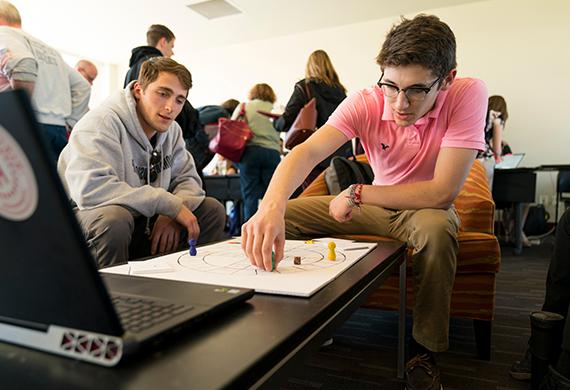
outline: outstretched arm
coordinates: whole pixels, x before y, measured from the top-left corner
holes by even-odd
[[[284,217],[287,200],[293,192],[302,182],[316,164],[325,158],[347,141],[347,137],[340,131],[329,125],[325,125],[321,128],[306,141],[295,147],[279,165],[275,172],[264,197],[257,212],[247,223],[242,226],[242,248],[252,264],[258,267],[269,271],[273,269],[271,251],[275,248],[275,268],[283,256],[284,242],[285,237],[284,228]]]

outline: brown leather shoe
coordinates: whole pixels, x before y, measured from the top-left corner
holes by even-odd
[[[433,357],[426,354],[418,354],[407,362],[406,367],[406,390],[439,390],[443,389],[440,380],[440,372]]]

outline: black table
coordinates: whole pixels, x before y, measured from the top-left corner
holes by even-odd
[[[531,203],[535,201],[536,183],[536,172],[537,168],[516,168],[512,169],[496,169],[494,175],[492,193],[493,198],[498,209],[503,208],[512,204],[514,207],[514,217],[515,225],[514,229],[515,235],[514,254],[519,256],[522,252],[523,212],[523,207],[525,203]]]
[[[405,314],[405,245],[397,242],[381,242],[378,247],[310,298],[300,298],[258,294],[241,307],[220,317],[207,319],[199,329],[186,331],[174,336],[164,345],[154,347],[137,357],[114,368],[105,368],[0,342],[0,388],[41,389],[45,388],[60,389],[76,388],[87,389],[161,389],[273,388],[281,382],[329,337],[399,265],[400,271],[400,310],[398,368],[399,377],[403,374]]]
[[[206,195],[217,199],[225,205],[227,201],[232,201],[238,214],[238,220],[240,227],[243,222],[243,199],[240,186],[240,178],[239,174],[216,176],[215,175],[209,176],[204,176],[204,190],[206,191]]]

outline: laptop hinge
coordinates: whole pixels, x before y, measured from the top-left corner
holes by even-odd
[[[122,338],[81,330],[51,325],[44,331],[29,329],[4,323],[0,323],[0,340],[40,350],[105,366],[114,366],[119,362],[123,354],[123,342]]]

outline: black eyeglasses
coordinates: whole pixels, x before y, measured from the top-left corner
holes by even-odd
[[[153,150],[151,154],[149,162],[150,167],[149,168],[149,174],[147,177],[149,178],[150,182],[149,184],[154,182],[157,179],[160,168],[161,160],[161,155],[160,151]]]
[[[382,90],[385,96],[389,98],[394,98],[398,96],[400,92],[404,92],[405,95],[409,102],[418,102],[424,100],[427,95],[436,84],[442,77],[438,77],[432,84],[427,87],[412,86],[410,87],[400,89],[400,88],[392,84],[386,83],[381,82],[385,73],[382,73],[381,77],[377,84]]]

